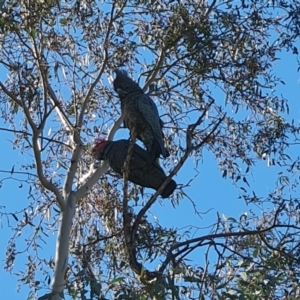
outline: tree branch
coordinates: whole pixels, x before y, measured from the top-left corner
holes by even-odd
[[[2,82],[0,82],[0,85],[4,93],[12,99],[18,106],[22,108],[26,117],[26,118],[32,129],[32,130],[36,129],[36,126],[31,117],[28,109],[21,100],[20,100],[4,86]]]
[[[131,237],[131,217],[128,211],[128,178],[130,170],[130,164],[132,156],[134,151],[134,147],[136,139],[136,133],[135,129],[131,131],[131,138],[123,168],[123,199],[122,203],[123,211],[123,224],[125,248],[126,248],[129,261],[129,264],[131,268],[136,274],[140,275],[142,270],[142,265],[137,262],[136,255],[135,241]]]
[[[44,106],[44,111],[42,119],[41,117],[40,127],[43,131],[43,129],[46,123],[47,119],[50,114],[52,110],[51,109],[48,115],[47,95],[47,85],[48,78],[47,80],[47,75],[45,77],[45,73],[47,74],[47,63],[45,59],[44,63],[38,50],[38,48],[35,40],[32,36],[31,41],[32,39],[33,48],[33,52],[37,62],[40,75],[42,79],[43,90]],[[52,107],[55,109],[56,105]]]
[[[63,188],[63,194],[65,198],[70,192],[71,192],[73,183],[78,166],[78,165],[80,158],[82,144],[81,146],[81,140],[78,132],[74,131],[73,135],[74,135],[73,139],[75,143],[75,148],[73,151],[72,156],[70,161],[70,165],[67,172],[65,182]]]
[[[22,108],[23,107],[22,102],[18,99],[17,98],[17,97],[6,88],[0,80],[0,86],[4,93],[12,99],[16,104]]]
[[[31,176],[38,178],[38,176],[37,175],[32,173],[19,171],[9,170],[1,170],[0,168],[0,173],[10,173],[11,175],[16,174]]]
[[[17,97],[7,90],[5,86],[0,81],[0,85],[3,91],[18,105],[22,108],[25,114],[26,118],[30,125],[33,132],[32,137],[32,143],[34,155],[37,167],[37,173],[40,181],[43,187],[50,191],[54,193],[60,206],[64,206],[64,202],[62,197],[57,187],[46,179],[43,173],[43,167],[42,165],[40,152],[38,140],[39,138],[40,132],[37,128],[31,117],[27,107],[19,100],[18,101]]]
[[[145,92],[150,85],[150,84],[158,80],[155,78],[157,73],[159,72],[162,66],[165,56],[165,50],[164,46],[161,50],[161,52],[156,64],[153,69],[151,73],[151,75],[146,82],[143,88],[143,89]]]
[[[97,168],[97,169],[93,174],[87,181],[86,183],[79,188],[76,192],[76,196],[79,200],[80,199],[84,196],[91,190],[94,185],[99,179],[101,177],[108,171],[109,166],[107,161],[104,161],[101,165],[101,167]]]
[[[32,142],[33,149],[36,165],[37,173],[40,181],[43,187],[54,193],[58,202],[59,205],[62,209],[65,205],[65,204],[64,200],[57,187],[45,178],[43,171],[43,168],[41,160],[41,155],[38,142],[39,134],[40,133],[37,129],[33,131]]]
[[[52,104],[55,108],[55,110],[59,118],[64,126],[65,130],[69,130],[72,131],[73,129],[73,127],[67,116],[65,114],[61,107],[61,106],[53,90],[48,81],[44,82],[46,83],[47,88]]]
[[[43,136],[39,136],[38,138],[42,140],[48,140],[46,141],[57,143],[62,145],[68,148],[69,148],[73,149],[72,148],[71,146],[59,141],[49,138],[47,138]],[[26,134],[24,135],[32,136],[31,132],[30,134],[29,132],[16,130],[5,128],[0,127],[0,131],[5,131],[15,133]],[[56,135],[55,133],[54,137]]]
[[[66,271],[68,266],[69,246],[69,242],[70,234],[72,226],[73,217],[75,213],[77,199],[75,193],[71,192],[67,198],[65,207],[61,210],[60,215],[58,235],[56,245],[56,249],[54,273],[53,278],[51,285],[52,295],[51,300],[61,300],[63,297],[63,291],[65,287],[65,279]]]
[[[90,167],[90,170],[83,176],[79,179],[79,184],[81,184],[89,178],[89,179],[83,186],[79,188],[77,196],[79,199],[87,193],[103,174],[105,174],[108,170],[108,164],[102,163],[101,167],[95,171],[94,172],[95,168],[93,163]],[[120,127],[123,121],[123,115],[121,115],[118,119],[113,125],[108,134],[107,140],[113,140],[115,134]],[[94,174],[91,176],[92,172]]]
[[[110,19],[108,24],[108,28],[106,34],[105,39],[103,43],[104,47],[104,56],[101,68],[98,75],[95,80],[91,85],[85,98],[83,102],[82,106],[77,123],[77,127],[81,128],[83,120],[84,114],[91,96],[95,87],[98,83],[106,67],[108,59],[107,43],[109,38],[112,25],[113,21],[113,16],[115,7],[115,3],[113,2],[111,11],[110,15]]]
[[[164,189],[170,181],[174,175],[176,175],[183,165],[192,151],[197,148],[197,149],[204,145],[208,141],[210,137],[216,130],[225,117],[225,116],[219,120],[210,133],[196,146],[192,147],[192,135],[197,126],[201,123],[206,114],[206,113],[209,108],[213,103],[213,100],[206,108],[195,123],[188,126],[187,130],[186,139],[186,150],[184,154],[176,166],[171,172],[169,176],[166,179],[161,186],[156,192],[149,200],[139,212],[133,225],[132,234],[132,238],[134,237],[137,231],[139,223],[146,213],[154,203],[159,195],[161,194]]]
[[[261,234],[271,230],[275,228],[281,228],[284,226],[282,225],[276,225],[276,222],[278,218],[278,216],[283,206],[281,204],[276,212],[274,219],[273,224],[267,228],[263,229],[255,230],[246,230],[238,232],[230,232],[211,234],[181,242],[174,245],[169,250],[166,258],[159,269],[159,273],[163,273],[167,266],[173,258],[181,254],[183,249],[179,251],[175,254],[171,253],[175,250],[181,247],[185,247],[185,251],[189,250],[189,245],[195,243],[199,243],[195,245],[194,244],[193,249],[197,248],[205,240],[213,240],[219,238],[224,238],[242,236],[257,235],[262,236]],[[292,226],[287,226],[290,227],[294,227]],[[291,258],[293,257],[288,256]]]

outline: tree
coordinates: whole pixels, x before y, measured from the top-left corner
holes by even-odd
[[[8,242],[5,268],[11,272],[17,255],[16,240],[22,238],[22,229],[29,226],[34,233],[28,243],[27,269],[19,274],[21,283],[31,286],[31,298],[52,299],[72,298],[77,299],[223,299],[286,299],[299,296],[299,198],[295,195],[299,179],[292,176],[299,169],[299,157],[290,155],[291,149],[299,144],[299,123],[288,118],[288,101],[276,91],[283,81],[272,71],[281,51],[298,56],[296,42],[299,36],[299,1],[206,1],[117,1],[110,3],[95,1],[22,1],[10,0],[1,3],[1,70],[5,76],[0,83],[1,114],[7,126],[2,129],[13,133],[12,146],[28,159],[18,170],[10,169],[11,176],[29,187],[28,204],[21,212],[2,212],[11,221],[15,220],[12,237]],[[234,183],[250,210],[237,219],[218,216],[205,234],[191,238],[192,232],[182,233],[178,229],[164,227],[148,218],[153,204],[157,205],[158,194],[144,193],[137,187],[110,172],[106,163],[95,165],[90,152],[90,145],[99,134],[114,138],[122,123],[119,102],[112,86],[112,71],[123,65],[156,102],[165,125],[167,143],[171,156],[165,161],[159,161],[171,178],[180,173],[183,165],[191,159],[199,166],[205,150],[215,157],[223,176]],[[248,182],[247,175],[255,169],[255,162],[265,159],[280,168],[276,189],[266,197],[259,196]],[[47,239],[50,231],[57,232],[55,260],[39,258],[40,243]],[[177,190],[171,200],[175,207],[184,199],[192,202],[197,213],[197,205],[188,195],[186,187],[194,184],[192,175]],[[189,263],[189,255],[198,250],[205,251],[205,265]],[[36,267],[42,270],[45,280],[36,279]],[[46,214],[51,225],[47,227]],[[41,288],[49,288],[45,294]],[[210,265],[212,255],[215,263]]]

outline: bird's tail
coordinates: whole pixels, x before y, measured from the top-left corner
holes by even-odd
[[[171,180],[165,188],[161,194],[162,198],[168,198],[174,191],[177,186],[177,183],[173,180]]]
[[[164,147],[163,148],[157,143],[153,143],[152,147],[151,152],[150,154],[153,160],[154,161],[162,155],[165,158],[169,157],[170,155],[169,151]]]

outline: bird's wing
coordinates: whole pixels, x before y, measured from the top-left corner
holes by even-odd
[[[138,145],[135,145],[134,153],[135,153],[133,160],[137,160],[135,161],[134,161],[137,165],[142,164],[146,169],[147,165],[150,169],[150,167],[154,167],[160,171],[165,174],[163,169],[161,167],[156,161],[154,162],[150,161],[152,160],[147,151],[146,151]]]
[[[151,128],[153,132],[155,137],[159,143],[161,147],[162,151],[164,149],[162,133],[161,124],[161,119],[160,121],[158,110],[155,104],[152,99],[148,96],[144,94],[143,94],[136,98],[136,106],[143,116],[145,120],[149,125]]]
[[[132,156],[130,164],[129,181],[142,186],[156,189],[160,186],[166,175],[161,167],[156,163],[151,163],[150,157],[147,151],[146,151],[136,144],[134,147],[134,152]],[[129,142],[128,140],[120,140],[113,143],[113,147],[110,148],[110,153],[107,155],[109,159],[109,163],[112,169],[116,172],[122,175],[122,171],[125,160],[128,152]]]

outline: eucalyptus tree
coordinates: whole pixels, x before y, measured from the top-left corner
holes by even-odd
[[[299,295],[299,200],[294,194],[299,182],[293,176],[299,168],[299,158],[288,154],[298,142],[299,134],[298,123],[287,118],[289,101],[277,91],[283,82],[273,69],[280,52],[298,56],[296,44],[299,35],[300,1],[251,1],[195,1],[191,0],[157,1],[53,1],[9,0],[1,3],[0,28],[1,32],[0,59],[1,69],[0,96],[3,130],[11,132],[11,147],[26,157],[26,162],[19,162],[19,169],[11,168],[9,178],[17,178],[29,191],[23,210],[16,212],[1,212],[14,227],[7,248],[5,269],[12,272],[18,252],[16,244],[19,239],[26,241],[26,268],[18,273],[20,282],[31,287],[29,298],[60,299],[69,297],[77,299],[282,299]],[[217,217],[205,234],[191,238],[175,228],[168,228],[149,218],[152,206],[158,204],[160,190],[154,194],[131,184],[108,169],[108,164],[95,162],[90,152],[95,137],[104,136],[112,140],[123,130],[120,104],[112,85],[114,69],[124,67],[155,102],[164,123],[165,138],[170,157],[160,163],[169,176],[168,180],[177,175],[188,160],[193,160],[200,170],[204,151],[208,151],[217,160],[221,174],[237,186],[245,203],[262,208],[262,214],[251,210],[239,219]],[[247,173],[253,171],[256,162],[265,159],[281,168],[276,190],[263,198],[256,194],[247,181]],[[193,174],[176,188],[171,200],[175,207],[183,201],[191,201],[196,215],[199,205],[188,195],[187,186],[193,187]],[[39,254],[43,251],[40,246],[54,231],[57,235],[55,258],[42,259]],[[198,249],[203,249],[204,265],[189,262],[189,255]],[[23,234],[25,227],[30,227],[33,233],[29,238]],[[2,173],[2,181],[7,178],[7,173]],[[214,266],[209,262],[214,255]]]

